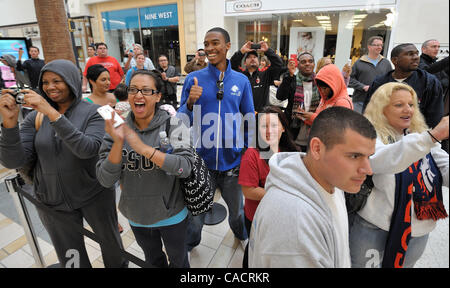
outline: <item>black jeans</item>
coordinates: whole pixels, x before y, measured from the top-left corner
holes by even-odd
[[[243,240],[247,239],[248,237],[244,222],[243,196],[241,187],[238,183],[239,169],[241,168],[238,166],[234,168],[226,171],[209,170],[211,174],[214,185],[214,191],[217,186],[221,191],[221,195],[228,207],[229,214],[228,219],[229,225],[236,238]],[[195,216],[189,215],[189,220],[186,243],[188,251],[190,251],[195,247],[201,243],[201,234],[203,227],[206,213]]]
[[[248,236],[249,241],[247,243],[244,252],[242,268],[248,268],[248,252],[250,241],[250,235],[251,231],[252,221],[250,220],[245,216],[245,226],[247,230]]]
[[[158,268],[190,268],[185,243],[187,224],[187,216],[182,222],[173,225],[153,228],[138,227],[132,226],[131,227],[138,245],[142,248],[145,256],[145,261]],[[166,255],[162,249],[162,241],[164,241],[165,248],[170,264],[168,264]]]

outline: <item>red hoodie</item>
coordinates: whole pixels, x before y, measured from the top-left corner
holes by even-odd
[[[333,92],[333,95],[330,99],[326,99],[324,95],[322,95],[319,88],[319,92],[321,95],[321,99],[319,105],[316,110],[314,114],[307,120],[304,122],[308,125],[311,125],[319,113],[327,108],[335,106],[340,106],[348,108],[353,110],[353,106],[352,101],[348,94],[346,85],[343,77],[341,72],[336,65],[332,64],[328,64],[321,69],[316,76],[315,79],[318,80],[318,79],[324,82],[330,86]]]

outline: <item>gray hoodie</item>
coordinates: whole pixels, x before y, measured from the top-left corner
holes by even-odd
[[[14,74],[17,86],[20,87],[26,86],[31,87],[31,82],[30,82],[28,74],[24,71],[19,71],[16,67],[17,62],[15,56],[10,54],[5,54],[0,57],[3,59],[7,62],[8,66],[14,68]]]
[[[122,153],[122,164],[113,164],[107,159],[113,143],[112,138],[106,133],[99,153],[100,158],[97,164],[97,176],[101,184],[107,187],[111,187],[120,179],[122,190],[119,205],[119,209],[126,218],[136,223],[144,225],[150,225],[171,217],[177,214],[185,207],[183,194],[180,188],[179,178],[185,178],[190,175],[194,157],[191,150],[189,129],[178,118],[171,118],[171,124],[169,132],[170,140],[173,150],[170,154],[166,154],[163,166],[160,168],[152,162],[136,152],[125,141]],[[158,148],[160,142],[159,131],[165,131],[167,122],[170,117],[166,111],[157,109],[153,118],[146,129],[140,130],[134,125],[134,114],[131,112],[125,121],[140,137],[145,144]]]
[[[89,203],[99,193],[105,191],[114,192],[110,189],[102,187],[96,178],[95,167],[98,157],[98,153],[104,133],[104,120],[96,111],[99,106],[81,100],[82,94],[82,78],[79,69],[71,62],[67,60],[54,60],[43,67],[39,81],[39,87],[42,92],[42,76],[44,72],[51,71],[61,76],[69,87],[74,100],[71,105],[60,119],[52,123],[45,116],[39,130],[36,132],[35,125],[36,111],[31,112],[26,118],[21,126],[20,131],[18,126],[8,129],[2,127],[2,134],[0,138],[0,163],[10,169],[22,167],[37,158],[37,163],[35,167],[34,189],[37,197],[45,204],[59,210],[68,210],[77,209]],[[55,108],[55,103],[43,93],[43,97]]]
[[[312,177],[304,165],[301,157],[302,153],[292,152],[276,153],[269,161],[270,171],[265,184],[266,193],[258,207],[252,224],[249,248],[249,267],[255,268],[281,267],[298,268],[321,267],[330,268],[343,266],[344,258],[339,260],[336,233],[333,223],[332,214],[319,190],[320,186]]]

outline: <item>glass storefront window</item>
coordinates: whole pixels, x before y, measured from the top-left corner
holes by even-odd
[[[127,62],[125,52],[132,47],[133,42],[143,45],[145,55],[150,58],[156,67],[158,62],[157,57],[162,54],[166,54],[169,60],[169,64],[175,66],[178,72],[180,71],[180,56],[178,26],[177,4],[170,4],[168,5],[154,6],[113,11],[102,12],[102,17],[105,40],[108,46],[109,55],[114,57],[123,63]]]
[[[383,37],[385,45],[383,52],[387,51],[391,29],[392,12],[388,9],[381,9],[375,13],[369,13],[365,11],[336,11],[282,14],[258,15],[258,19],[247,21],[244,16],[238,18],[239,24],[238,47],[242,46],[247,41],[257,42],[263,40],[269,43],[270,47],[278,52],[286,62],[291,57],[295,57],[300,51],[311,51],[317,60],[322,57],[329,56],[334,60],[337,56],[336,62],[346,63],[349,58],[354,62],[367,51],[366,43],[368,38],[375,35]]]

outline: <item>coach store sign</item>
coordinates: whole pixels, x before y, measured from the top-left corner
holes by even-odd
[[[262,9],[262,2],[259,0],[254,0],[252,1],[228,1],[226,4],[226,12],[229,13],[257,11]]]
[[[396,0],[316,0],[248,0],[229,0],[225,2],[225,15],[228,16],[248,14],[256,13],[255,14],[271,13],[275,12],[280,13],[304,12],[317,11],[332,11],[355,10],[375,11],[381,8],[390,8],[396,5]]]

